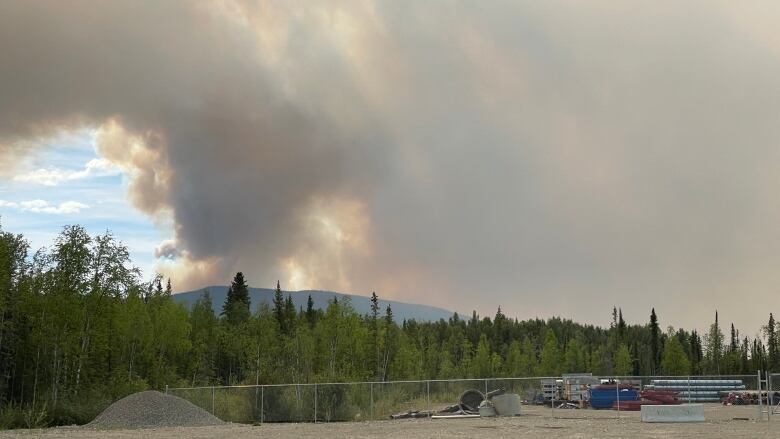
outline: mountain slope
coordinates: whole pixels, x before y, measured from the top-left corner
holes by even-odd
[[[360,314],[370,314],[370,297],[317,290],[304,290],[302,291],[284,291],[284,296],[291,295],[296,309],[306,309],[308,296],[312,297],[315,309],[325,309],[330,301],[335,297],[339,299],[350,298],[353,308]],[[440,319],[449,319],[454,312],[431,306],[379,299],[380,315],[383,315],[388,304],[391,306],[396,322],[413,319],[420,321],[436,321]],[[173,299],[176,303],[180,303],[189,308],[202,296],[204,290],[208,290],[212,298],[214,312],[218,315],[222,312],[222,306],[225,302],[228,286],[209,286],[202,289],[174,294]],[[252,314],[256,312],[260,303],[265,302],[271,305],[275,290],[264,288],[249,288]]]

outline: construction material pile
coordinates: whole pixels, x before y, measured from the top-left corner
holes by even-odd
[[[615,401],[613,408],[618,410],[633,411],[639,411],[643,405],[678,405],[682,404],[678,397],[678,392],[663,390],[645,390],[638,393],[641,399],[637,400],[623,401]]]
[[[458,403],[444,408],[437,411],[428,411],[412,410],[391,415],[391,419],[425,418],[430,417],[435,419],[450,418],[457,418],[503,416],[515,416],[520,414],[520,397],[516,394],[507,394],[504,389],[498,389],[484,394],[477,390],[472,389],[464,391],[460,396]]]
[[[657,379],[652,381],[650,386],[646,386],[647,389],[679,392],[677,393],[680,400],[694,402],[720,402],[721,398],[733,392],[745,391],[745,386],[742,380],[736,379],[729,380],[723,379],[716,380],[702,379]]]
[[[208,412],[181,398],[154,391],[145,391],[130,395],[113,403],[85,427],[100,429],[135,429],[173,427],[188,427],[218,425],[225,423]]]
[[[638,393],[631,384],[610,383],[591,387],[589,398],[589,403],[592,408],[597,409],[612,409],[616,402],[637,401],[639,397]]]

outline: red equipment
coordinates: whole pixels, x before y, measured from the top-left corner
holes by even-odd
[[[642,400],[634,401],[615,401],[612,408],[625,411],[639,411],[643,405],[678,405],[683,403],[677,398],[678,392],[661,390],[647,390],[639,392]]]

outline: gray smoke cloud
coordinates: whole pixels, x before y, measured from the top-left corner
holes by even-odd
[[[773,28],[780,14],[775,4],[688,3],[644,4],[529,2],[262,2],[258,3],[100,2],[0,2],[0,159],[6,165],[58,130],[97,126],[101,154],[132,176],[129,198],[143,212],[172,220],[176,237],[157,249],[159,255],[179,258],[162,266],[182,289],[228,280],[233,271],[244,270],[254,285],[271,285],[278,277],[289,288],[326,288],[382,296],[492,314],[497,306],[518,318],[557,315],[601,323],[607,322],[613,304],[623,307],[628,322],[644,322],[654,306],[665,324],[705,327],[719,308],[721,319],[753,332],[773,308],[780,279],[780,201],[775,194],[780,182],[780,40]]]

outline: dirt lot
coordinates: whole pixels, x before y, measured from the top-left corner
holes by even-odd
[[[106,430],[98,431],[72,427],[36,430],[1,432],[0,438],[106,438],[110,439],[131,438],[204,438],[225,437],[231,439],[282,438],[310,439],[323,438],[392,438],[407,439],[440,438],[473,438],[477,437],[500,438],[659,438],[776,438],[780,437],[780,415],[771,422],[757,422],[758,410],[756,406],[725,407],[713,404],[705,407],[706,422],[691,424],[653,424],[641,423],[638,412],[623,412],[619,414],[613,411],[577,410],[556,410],[555,418],[551,418],[551,410],[538,407],[523,407],[524,415],[519,417],[439,420],[411,420],[318,424],[307,423],[291,424],[268,424],[253,426],[235,424],[216,427],[175,428],[151,430]]]

